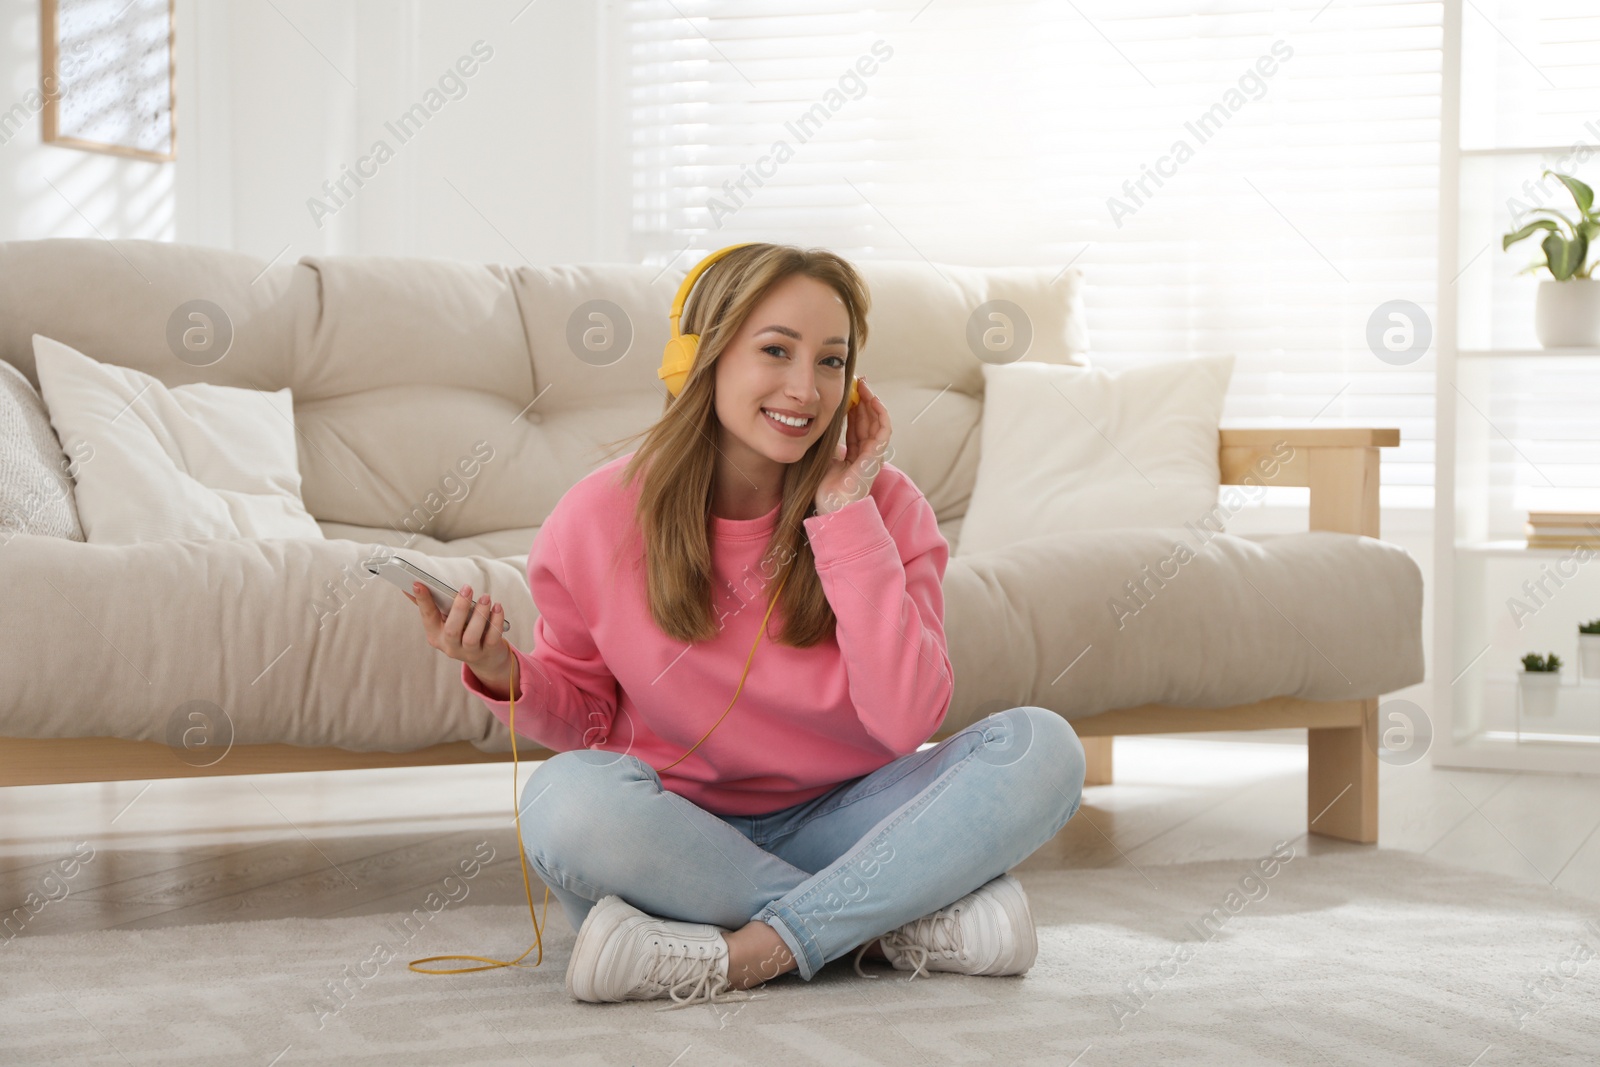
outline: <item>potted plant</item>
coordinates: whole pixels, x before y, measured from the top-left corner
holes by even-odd
[[[1588,622],[1580,623],[1578,640],[1580,669],[1581,676],[1586,679],[1600,679],[1600,617]]]
[[[1600,234],[1600,215],[1594,211],[1594,194],[1590,186],[1575,178],[1546,169],[1542,175],[1556,177],[1570,193],[1578,209],[1576,220],[1552,208],[1533,208],[1528,214],[1552,216],[1537,219],[1503,236],[1502,250],[1536,233],[1545,233],[1541,243],[1544,260],[1533,262],[1520,274],[1548,270],[1552,278],[1541,280],[1536,296],[1535,323],[1539,343],[1546,348],[1600,346],[1600,281],[1591,277],[1592,266],[1586,263],[1591,242]]]
[[[1522,658],[1523,670],[1518,677],[1524,712],[1533,717],[1553,717],[1558,709],[1561,676],[1560,669],[1562,662],[1559,656],[1552,652],[1545,656],[1530,652]]]

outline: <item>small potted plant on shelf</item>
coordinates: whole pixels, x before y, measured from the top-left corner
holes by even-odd
[[[1548,270],[1552,277],[1540,281],[1536,297],[1535,326],[1539,342],[1544,348],[1600,346],[1600,279],[1591,278],[1592,265],[1586,263],[1591,242],[1600,236],[1600,215],[1594,211],[1594,193],[1588,185],[1574,177],[1546,169],[1542,175],[1557,178],[1571,194],[1578,210],[1576,220],[1552,208],[1532,208],[1527,214],[1544,216],[1502,236],[1502,250],[1536,233],[1544,233],[1541,245],[1544,258],[1529,265],[1522,273]]]
[[[1562,661],[1558,655],[1552,652],[1544,656],[1534,653],[1526,654],[1522,660],[1524,670],[1519,674],[1519,686],[1524,711],[1530,716],[1551,717],[1555,715],[1558,707],[1561,677],[1560,672]]]
[[[1600,617],[1580,624],[1578,641],[1580,669],[1581,676],[1586,679],[1600,679]]]

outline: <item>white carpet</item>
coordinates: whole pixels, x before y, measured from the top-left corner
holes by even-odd
[[[1534,883],[1459,868],[1406,852],[1317,843],[1311,856],[1303,839],[1272,877],[1252,880],[1252,859],[1175,866],[1024,872],[1039,929],[1040,959],[1024,977],[980,978],[944,974],[913,980],[878,966],[876,982],[855,977],[847,956],[807,984],[791,974],[767,984],[765,1000],[656,1013],[665,1001],[590,1006],[568,1000],[561,984],[574,936],[552,900],[542,967],[451,976],[421,976],[405,967],[411,959],[450,952],[514,959],[533,939],[525,906],[459,906],[441,910],[406,941],[398,916],[286,920],[19,938],[0,948],[0,1064],[301,1064],[640,1064],[1050,1064],[1054,1065],[1259,1064],[1595,1064],[1600,1052],[1600,906]],[[327,984],[348,975],[352,993],[337,1001]],[[1200,925],[1207,913],[1215,915],[1209,938]]]

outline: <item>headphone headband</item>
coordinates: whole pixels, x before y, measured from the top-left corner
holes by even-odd
[[[669,316],[670,336],[664,350],[657,377],[664,381],[670,395],[676,397],[680,392],[694,364],[699,344],[699,334],[683,334],[680,328],[681,316],[695,282],[714,263],[731,252],[758,242],[743,242],[724,247],[706,256],[689,271],[680,285],[674,298]],[[859,401],[857,380],[852,376],[847,387],[847,410],[854,408]]]
[[[735,250],[756,242],[744,242],[725,247],[706,256],[690,270],[680,285],[673,302],[670,315],[671,335],[675,338],[680,336],[680,318],[688,297],[696,280],[716,261]]]

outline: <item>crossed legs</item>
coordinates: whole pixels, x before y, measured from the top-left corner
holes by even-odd
[[[1043,708],[1021,707],[989,716],[926,750],[910,753],[821,797],[760,819],[761,846],[740,829],[752,820],[714,815],[662,787],[658,773],[632,755],[588,748],[560,753],[541,764],[524,787],[521,814],[526,851],[576,930],[600,897],[614,892],[636,907],[658,917],[712,924],[728,932],[730,983],[744,989],[794,969],[807,981],[824,965],[890,930],[952,902],[1014,866],[1059,831],[1080,806],[1085,763],[1081,744],[1065,719]]]

